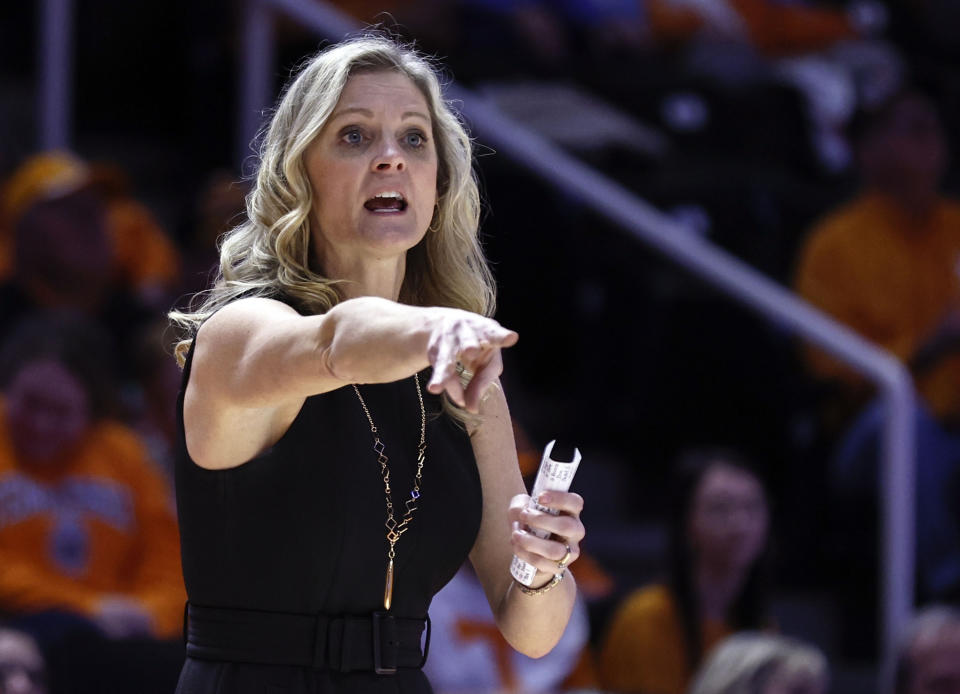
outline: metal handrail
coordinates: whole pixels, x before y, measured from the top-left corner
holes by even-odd
[[[650,245],[731,297],[777,324],[790,328],[846,363],[877,385],[885,405],[885,426],[882,443],[883,519],[881,530],[883,553],[883,586],[880,609],[883,616],[881,643],[885,672],[892,672],[899,637],[913,612],[914,578],[914,393],[909,373],[900,361],[729,254],[688,231],[620,185],[572,157],[548,141],[506,117],[488,101],[456,85],[449,85],[447,95],[462,102],[462,111],[486,142],[559,190],[564,191],[641,242]],[[339,40],[361,29],[360,24],[322,0],[248,0],[244,30],[245,47],[240,87],[241,100],[239,164],[250,154],[249,146],[261,123],[263,111],[274,100],[270,83],[273,60],[272,11],[280,11],[327,38]],[[42,0],[40,110],[42,117],[40,144],[45,148],[69,146],[71,114],[72,0]]]

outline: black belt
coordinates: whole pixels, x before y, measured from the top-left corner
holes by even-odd
[[[334,616],[206,607],[187,604],[184,629],[187,656],[202,659],[264,664],[303,666],[342,672],[371,671],[381,674],[394,674],[398,667],[421,668],[426,660],[430,636],[430,617],[422,619],[399,618],[385,612],[375,612],[367,616]],[[426,626],[425,644],[421,650],[421,637]]]

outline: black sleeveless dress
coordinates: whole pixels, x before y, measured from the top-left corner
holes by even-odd
[[[384,485],[369,426],[352,386],[308,398],[287,432],[272,448],[237,468],[215,471],[200,468],[188,458],[183,431],[183,389],[178,403],[180,440],[175,472],[184,580],[191,605],[305,614],[366,615],[382,609],[387,549]],[[479,530],[482,507],[480,479],[467,434],[441,412],[440,399],[426,392],[426,374],[420,374],[427,417],[426,436],[427,449],[418,508],[408,529],[397,543],[392,613],[399,617],[424,618],[433,595],[453,577],[471,549]],[[433,691],[421,669],[401,668],[393,675],[358,672],[343,673],[306,667],[201,660],[187,657],[176,694],[330,693],[424,693]],[[420,431],[420,410],[413,377],[392,383],[359,386],[389,457],[392,493],[398,521],[412,486]],[[183,373],[184,389],[190,374],[192,348]]]

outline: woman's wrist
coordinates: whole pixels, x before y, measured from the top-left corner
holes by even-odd
[[[558,585],[563,579],[566,573],[566,569],[562,569],[559,573],[555,574],[548,580],[544,582],[539,586],[527,586],[515,580],[517,589],[525,595],[535,596],[548,592]]]

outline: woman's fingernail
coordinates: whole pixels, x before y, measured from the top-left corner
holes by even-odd
[[[542,492],[537,496],[536,502],[542,505],[547,505],[553,501],[553,497],[547,492]]]

